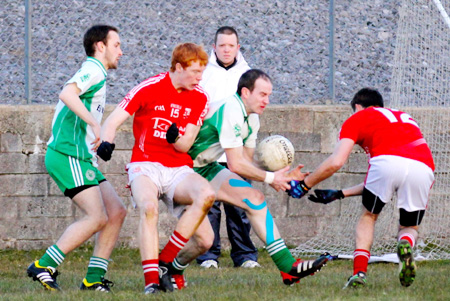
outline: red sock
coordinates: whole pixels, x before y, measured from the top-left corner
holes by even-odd
[[[354,259],[353,270],[353,275],[357,274],[358,272],[362,272],[367,273],[368,262],[370,257],[370,253],[368,250],[360,249],[356,249],[353,254]]]
[[[152,259],[148,260],[142,261],[142,264],[144,273],[145,283],[145,287],[146,287],[150,284],[154,283],[159,284],[158,262],[158,259]]]
[[[414,236],[408,233],[403,233],[401,237],[399,237],[398,241],[403,240],[407,240],[410,244],[412,249],[414,247],[415,243],[415,241]]]
[[[169,239],[169,241],[160,254],[159,257],[160,260],[168,263],[173,261],[177,255],[180,250],[184,247],[188,240],[180,235],[177,231],[174,231],[174,232]]]

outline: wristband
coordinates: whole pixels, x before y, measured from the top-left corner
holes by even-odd
[[[302,188],[304,191],[308,192],[311,188],[307,186],[305,182],[303,181],[305,180],[303,180],[299,182],[299,184]]]
[[[274,180],[275,176],[275,173],[273,172],[266,172],[265,178],[264,181],[265,183],[272,184]]]

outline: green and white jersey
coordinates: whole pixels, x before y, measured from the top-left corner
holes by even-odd
[[[198,135],[193,145],[189,151],[189,154],[194,161],[194,167],[202,167],[219,159],[226,148],[234,148],[244,146],[250,148],[255,148],[256,144],[257,134],[260,128],[259,115],[255,114],[247,115],[244,104],[237,93],[220,101],[212,103]]]
[[[55,109],[52,125],[52,134],[47,146],[56,151],[81,160],[92,160],[95,166],[97,159],[92,150],[92,143],[95,138],[92,128],[74,113],[60,100]],[[92,57],[88,57],[76,74],[64,85],[75,83],[81,91],[79,96],[82,102],[90,113],[94,116],[98,123],[101,123],[102,117],[104,112],[106,97],[106,70],[100,61]]]

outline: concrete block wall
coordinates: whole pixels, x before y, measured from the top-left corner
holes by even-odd
[[[46,141],[49,140],[54,109],[54,105],[13,106],[0,104],[0,249],[14,248],[21,249],[45,248],[54,243],[69,224],[81,216],[81,212],[68,198],[64,197],[54,182],[47,174],[44,163],[46,148]],[[260,139],[273,134],[282,134],[293,142],[296,150],[294,164],[305,164],[304,170],[311,171],[334,149],[341,123],[351,115],[350,107],[344,106],[273,105],[267,108],[261,119]],[[253,183],[266,194],[268,205],[281,233],[288,245],[295,245],[321,232],[330,217],[340,213],[339,201],[326,207],[317,207],[306,199],[297,200],[291,199],[283,192],[276,193],[270,186],[263,183]],[[133,141],[131,117],[118,131],[113,159],[107,163],[101,163],[100,169],[114,186],[128,208],[128,214],[121,232],[119,244],[137,248],[138,211],[134,209],[126,185],[128,180],[123,167],[129,162]],[[324,182],[320,187],[342,187],[359,183],[363,180],[367,167],[367,157],[361,150],[355,149],[356,153],[336,176]],[[161,211],[159,224],[160,242],[165,244],[177,221],[167,212],[164,204],[160,202]],[[224,223],[222,223],[222,245],[229,247]],[[253,234],[255,245],[262,246],[257,237]],[[105,117],[115,108],[108,105]]]

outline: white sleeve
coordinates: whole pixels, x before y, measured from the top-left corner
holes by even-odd
[[[70,80],[66,82],[66,85],[72,83],[76,83],[77,86],[81,91],[80,95],[84,94],[91,87],[106,79],[102,72],[99,68],[95,66],[91,66],[85,63]]]

